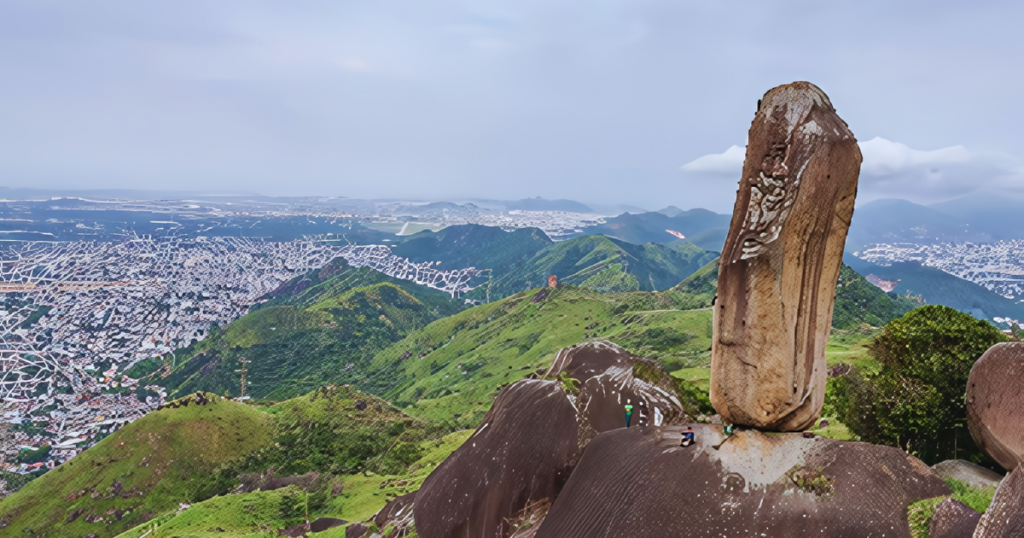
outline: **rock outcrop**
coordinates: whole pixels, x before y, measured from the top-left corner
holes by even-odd
[[[952,498],[947,498],[938,505],[929,526],[929,538],[971,538],[982,515],[966,505]]]
[[[965,460],[947,460],[934,465],[932,468],[939,477],[945,479],[954,479],[976,488],[980,488],[997,487],[1004,476],[991,470]]]
[[[815,536],[862,538],[866,536],[910,537],[905,509],[911,502],[951,494],[949,487],[924,464],[899,449],[792,434],[765,434],[754,430],[738,431],[731,437],[724,437],[721,426],[695,425],[697,444],[680,448],[681,426],[620,429],[603,433],[593,440],[538,530],[535,538],[608,538],[626,536],[634,538],[753,536],[772,538]]]
[[[578,382],[577,407],[579,411],[581,425],[591,436],[624,426],[624,407],[628,399],[635,408],[630,425],[643,426],[669,424],[679,421],[685,415],[672,378],[653,361],[631,355],[621,347],[606,341],[600,341],[572,346],[561,350],[547,372],[546,377],[554,378],[564,374]]]
[[[507,536],[511,529],[510,519],[532,502],[555,498],[582,453],[576,410],[572,401],[557,381],[527,380],[515,383],[502,391],[474,435],[430,474],[418,492],[415,514],[415,527],[420,538],[486,538]]]
[[[421,538],[478,538],[533,537],[533,528],[565,484],[589,441],[601,432],[625,427],[624,406],[628,398],[634,406],[633,429],[644,429],[649,424],[677,421],[684,415],[670,377],[653,362],[632,356],[620,347],[607,342],[594,342],[563,349],[556,358],[546,375],[549,380],[525,380],[512,384],[500,393],[477,431],[425,480],[416,497],[415,528]]]
[[[999,485],[989,507],[982,516],[972,538],[1019,538],[1024,536],[1024,472],[1017,468],[1009,474]]]
[[[968,426],[972,436],[979,448],[1005,469],[1012,470],[1024,462],[1024,381],[1024,342],[999,343],[988,349],[974,365],[969,376],[966,397]]]
[[[861,158],[856,140],[823,91],[805,81],[773,88],[763,96],[749,132],[745,162],[729,232],[722,254],[715,307],[710,400],[725,421],[765,430],[798,431],[810,428],[818,417],[823,404],[826,376],[825,347],[831,325],[834,294],[846,238],[854,208]]]

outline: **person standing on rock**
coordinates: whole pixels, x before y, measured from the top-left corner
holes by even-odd
[[[633,407],[631,404],[631,400],[627,399],[625,407],[625,418],[626,428],[629,428],[632,414]]]

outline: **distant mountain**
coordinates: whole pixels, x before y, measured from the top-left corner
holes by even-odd
[[[490,298],[506,296],[545,284],[549,275],[555,275],[562,282],[604,292],[645,291],[657,291],[667,289],[684,279],[716,256],[691,244],[683,243],[674,248],[659,244],[637,245],[600,235],[588,235],[553,244],[539,251],[525,265],[500,272],[490,285]]]
[[[687,236],[687,240],[699,247],[708,251],[721,252],[728,233],[727,227],[704,230],[693,235]]]
[[[892,283],[899,281],[892,290],[892,294],[918,296],[922,297],[925,303],[944,305],[969,314],[977,318],[992,321],[996,317],[1007,317],[1024,321],[1024,304],[1003,297],[981,286],[954,276],[935,268],[924,266],[917,262],[894,263],[889,266],[879,266],[847,254],[843,261],[863,276],[871,275]]]
[[[515,270],[523,265],[538,252],[554,243],[538,228],[522,228],[508,233],[497,227],[468,224],[447,227],[437,232],[425,231],[410,236],[402,243],[393,247],[392,251],[395,255],[407,258],[414,262],[440,262],[436,268],[444,270],[472,267],[503,273]]]
[[[628,213],[609,219],[603,224],[589,227],[583,230],[584,235],[600,234],[636,244],[655,243],[669,243],[678,238],[668,230],[680,233],[688,238],[706,231],[719,228],[728,228],[731,219],[729,215],[718,214],[704,209],[697,208],[686,211],[681,211],[672,216],[659,212],[650,212],[638,214]]]
[[[675,206],[668,206],[656,212],[663,214],[669,217],[675,217],[684,212],[685,211]]]
[[[1003,193],[976,193],[954,200],[930,205],[929,207],[954,217],[964,223],[965,229],[987,235],[993,240],[1024,239],[1024,197]]]
[[[539,197],[535,198],[530,198],[514,201],[507,201],[503,202],[507,210],[548,211],[557,211],[581,213],[594,213],[591,208],[581,203],[575,201],[563,199],[553,200],[548,200]]]
[[[915,204],[902,199],[884,199],[870,202],[856,208],[846,242],[846,252],[855,252],[867,245],[882,243],[909,242],[923,244],[964,241],[985,242],[991,240],[991,234],[976,227],[967,226],[962,219],[934,208]]]

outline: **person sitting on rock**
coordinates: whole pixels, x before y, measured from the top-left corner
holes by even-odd
[[[626,428],[629,428],[632,414],[633,407],[631,404],[631,400],[627,399],[627,402],[625,406],[625,418]]]
[[[695,435],[692,426],[689,426],[686,431],[682,432],[682,438],[680,446],[685,447],[692,445],[695,441]]]
[[[724,428],[724,435],[729,436],[733,435],[734,431],[734,425],[730,423],[731,424],[726,424]]]

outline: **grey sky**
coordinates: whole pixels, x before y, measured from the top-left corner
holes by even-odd
[[[773,85],[806,79],[824,88],[861,143],[872,141],[862,180],[862,200],[893,195],[923,202],[940,201],[977,189],[1024,191],[1024,72],[1019,68],[1024,47],[1024,6],[1014,2],[716,1],[385,1],[263,2],[259,1],[71,2],[5,0],[0,5],[0,182],[11,187],[187,189],[406,198],[571,198],[586,202],[729,209],[738,178],[725,157],[716,169],[687,164],[743,143],[759,97]]]

